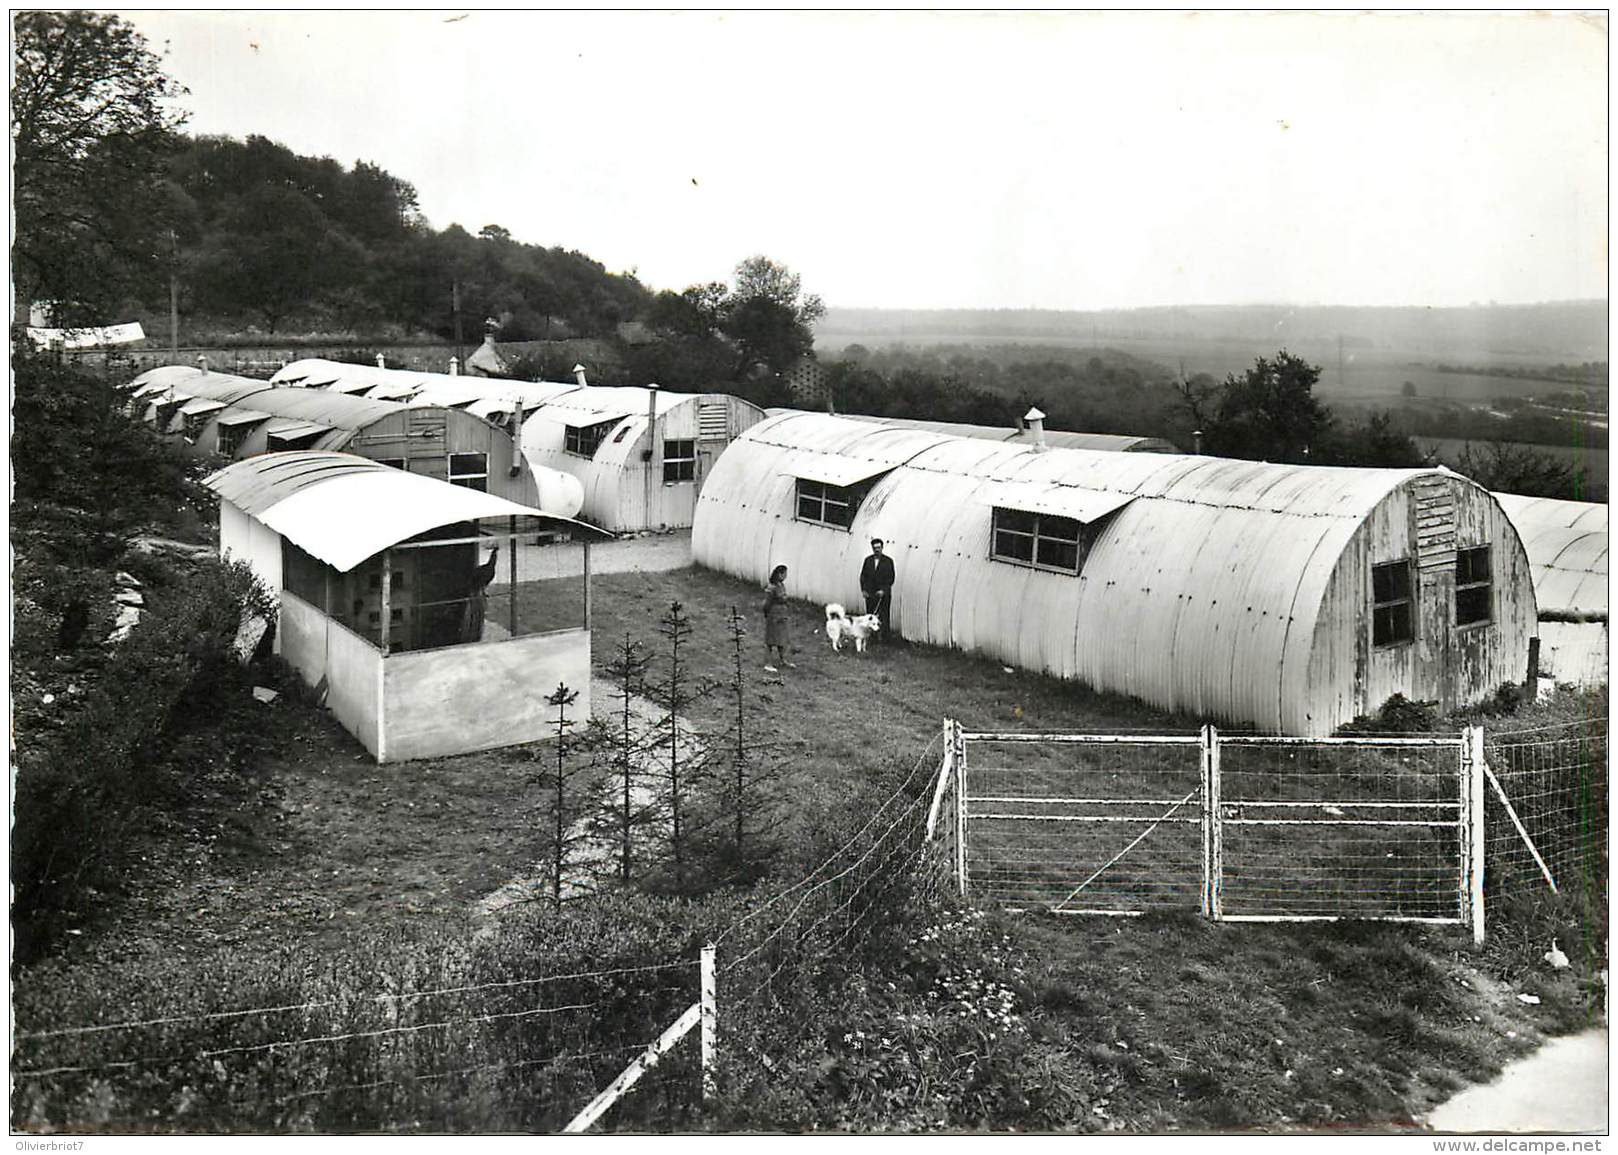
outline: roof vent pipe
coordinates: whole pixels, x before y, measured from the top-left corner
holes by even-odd
[[[1031,408],[1022,418],[1028,431],[1032,433],[1035,452],[1043,451],[1047,448],[1043,425],[1043,421],[1046,415],[1036,408]]]
[[[454,376],[459,375],[460,363],[459,359],[452,356],[449,362],[449,375]]]
[[[206,355],[200,353],[196,359],[199,372],[208,373],[208,364]]]
[[[585,367],[581,364],[576,363],[572,370],[575,376],[577,383],[580,387],[587,387],[586,372]]]
[[[1200,456],[1202,452],[1202,442],[1203,432],[1201,429],[1193,430],[1193,453]]]
[[[376,367],[380,369],[387,369],[385,354],[379,353],[376,356]]]
[[[645,515],[647,524],[652,525],[653,499],[656,481],[662,474],[661,456],[662,447],[655,428],[658,387],[655,383],[647,387],[647,427],[648,447],[646,451],[647,465],[645,485]]]

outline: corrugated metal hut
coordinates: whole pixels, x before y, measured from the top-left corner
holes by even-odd
[[[163,432],[182,435],[200,451],[241,459],[265,452],[296,449],[341,450],[416,474],[491,493],[562,516],[573,516],[582,504],[582,486],[564,471],[529,469],[510,434],[484,417],[452,408],[410,405],[322,389],[282,387],[249,378],[188,370],[189,375],[171,373],[168,366],[135,379],[136,403],[146,402],[146,418]]]
[[[761,583],[776,563],[790,566],[789,593],[818,602],[858,603],[857,575],[871,536],[883,537],[898,569],[893,611],[898,631],[909,638],[966,650],[1219,721],[1291,734],[1321,735],[1376,709],[1395,693],[1448,706],[1476,701],[1525,676],[1536,617],[1526,553],[1498,503],[1478,485],[1446,471],[1334,469],[1180,455],[1112,453],[997,443],[821,415],[785,413],[752,427],[718,461],[698,504],[692,546],[698,563]]]
[[[1532,570],[1539,615],[1540,672],[1558,681],[1583,686],[1605,684],[1609,678],[1608,566],[1608,509],[1607,505],[1496,493],[1496,497],[1522,539]]]
[[[764,418],[763,411],[750,402],[722,393],[689,394],[639,387],[584,387],[556,395],[524,421],[520,447],[533,467],[559,469],[577,476],[585,489],[581,517],[614,532],[690,526],[700,492],[732,440]]]
[[[273,383],[364,395],[371,398],[463,409],[509,430],[519,405],[525,414],[557,396],[581,388],[576,382],[529,382],[474,376],[372,367],[308,358],[286,366],[271,378]]]
[[[407,399],[411,404],[461,408],[509,429],[520,401],[524,417],[520,441],[525,459],[536,469],[558,470],[577,478],[583,488],[582,518],[615,532],[690,526],[697,496],[713,464],[735,436],[764,417],[763,411],[749,402],[722,393],[675,393],[652,387],[602,387],[560,382],[520,382],[492,378],[383,369],[311,359],[287,365],[272,380],[309,387]]]
[[[228,465],[205,481],[220,497],[220,553],[247,563],[279,599],[276,649],[311,686],[323,686],[328,706],[380,763],[446,755],[538,740],[554,734],[543,693],[561,681],[578,691],[577,718],[589,717],[590,659],[588,560],[582,562],[583,585],[557,581],[554,595],[529,600],[546,616],[519,618],[515,593],[515,539],[564,527],[587,543],[596,530],[493,495],[398,470],[349,454],[297,451],[264,454]],[[500,571],[499,558],[483,553],[492,545],[506,545],[506,597],[484,592]]]

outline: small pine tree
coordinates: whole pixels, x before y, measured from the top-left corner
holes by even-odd
[[[777,851],[770,835],[785,819],[780,809],[771,799],[768,787],[783,777],[779,743],[761,741],[749,724],[744,643],[747,633],[744,618],[733,605],[728,620],[733,652],[732,674],[725,684],[734,708],[733,721],[721,744],[725,752],[724,783],[718,799],[727,836],[713,849],[729,880],[746,881],[756,877]]]
[[[556,710],[553,722],[556,738],[554,752],[546,750],[535,753],[546,767],[537,778],[548,790],[548,797],[542,808],[541,835],[543,857],[550,867],[551,900],[559,910],[564,900],[564,884],[575,874],[584,847],[590,838],[587,819],[594,809],[580,779],[584,767],[575,757],[578,744],[569,733],[577,721],[568,717],[568,710],[578,699],[578,693],[560,682],[556,689],[543,700]]]
[[[642,645],[626,633],[603,668],[614,685],[611,720],[592,719],[590,741],[598,763],[605,769],[607,780],[603,812],[597,816],[597,831],[616,847],[617,874],[625,884],[633,879],[636,836],[640,828],[657,819],[655,804],[648,799],[647,773],[644,768],[650,740],[632,705],[644,693],[650,659]]]
[[[709,773],[707,753],[693,737],[684,719],[690,706],[713,691],[713,684],[704,679],[694,679],[682,651],[693,630],[681,602],[675,601],[659,620],[659,632],[667,644],[666,674],[662,680],[647,679],[646,696],[663,711],[654,726],[653,763],[657,765],[660,799],[667,811],[668,827],[667,842],[676,891],[686,890],[693,848],[689,812],[695,794]]]

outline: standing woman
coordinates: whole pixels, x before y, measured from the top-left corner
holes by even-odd
[[[766,659],[765,671],[771,673],[778,672],[777,666],[771,663],[772,652],[778,655],[780,665],[790,667],[794,664],[787,661],[788,632],[788,610],[784,584],[789,568],[784,565],[778,565],[771,571],[764,604]]]

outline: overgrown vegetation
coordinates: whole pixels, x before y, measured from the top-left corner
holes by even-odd
[[[244,616],[274,619],[274,606],[245,568],[194,558],[171,559],[130,548],[138,529],[197,537],[209,502],[190,465],[117,409],[107,386],[25,353],[13,360],[17,436],[13,444],[16,486],[12,515],[14,631],[11,657],[16,793],[11,857],[15,959],[22,964],[38,957],[98,891],[114,884],[134,827],[153,822],[155,814],[199,782],[236,775],[256,737],[249,677],[236,660],[234,644]],[[137,591],[145,615],[121,643],[108,642],[120,594]]]

